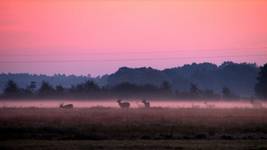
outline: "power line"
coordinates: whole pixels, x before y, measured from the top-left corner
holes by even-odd
[[[0,63],[4,64],[21,63],[66,63],[85,62],[120,62],[139,61],[143,61],[160,60],[164,60],[183,59],[208,59],[227,58],[231,58],[236,57],[234,58],[247,57],[267,57],[267,54],[251,54],[249,55],[225,55],[209,56],[205,56],[187,57],[170,57],[152,58],[153,57],[145,58],[134,58],[116,59],[74,59],[56,60],[30,60],[12,61],[0,61]]]
[[[108,55],[127,54],[147,54],[166,53],[179,53],[191,51],[211,51],[216,52],[221,51],[226,52],[224,51],[233,52],[244,52],[244,50],[252,50],[263,49],[267,49],[267,46],[262,46],[264,47],[251,47],[237,48],[233,48],[215,49],[196,49],[170,50],[155,50],[151,51],[149,50],[139,51],[135,51],[115,52],[92,52],[96,50],[92,49],[83,50],[83,52],[78,52],[80,53],[75,52],[74,54],[61,54],[57,53],[51,54],[1,54],[0,57],[24,57],[43,56],[77,56],[82,55],[80,56],[93,55]]]

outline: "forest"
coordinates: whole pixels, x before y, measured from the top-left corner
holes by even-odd
[[[10,79],[6,82],[1,95],[2,99],[50,99],[56,98],[73,99],[99,99],[122,98],[159,99],[230,99],[243,99],[245,98],[250,99],[256,97],[266,99],[266,85],[267,63],[264,66],[260,67],[258,72],[252,89],[254,94],[252,94],[245,96],[235,91],[233,87],[229,86],[223,86],[219,89],[207,88],[203,87],[199,82],[190,82],[188,89],[181,89],[177,88],[177,84],[180,86],[187,86],[187,83],[177,83],[175,81],[166,79],[167,80],[158,80],[157,82],[161,81],[161,83],[152,83],[153,78],[160,78],[151,72],[155,72],[155,70],[149,69],[139,69],[138,72],[145,72],[150,71],[151,81],[141,84],[137,83],[143,80],[132,82],[135,78],[125,80],[125,75],[127,78],[136,74],[137,70],[124,68],[119,69],[119,71],[114,74],[109,75],[108,80],[110,84],[100,84],[96,78],[72,78],[80,82],[66,86],[60,84],[51,84],[51,81],[42,80],[40,84],[35,81],[31,81],[23,87],[20,87],[14,80]],[[229,63],[227,65],[233,65],[232,69],[240,65]],[[203,64],[199,64],[197,68],[203,67]],[[117,78],[123,79],[117,82]],[[191,71],[194,70],[192,66],[191,64]],[[145,77],[148,75],[144,75],[139,78]],[[207,81],[207,84],[214,84]]]

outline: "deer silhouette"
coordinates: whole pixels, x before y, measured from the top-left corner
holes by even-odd
[[[74,107],[73,104],[67,104],[61,103],[59,107],[65,109],[72,109]]]
[[[146,100],[142,100],[143,105],[144,103],[145,108],[150,108],[150,102]]]
[[[122,100],[118,99],[117,102],[119,104],[120,108],[128,108],[126,109],[130,108],[130,103],[128,102],[123,102]]]

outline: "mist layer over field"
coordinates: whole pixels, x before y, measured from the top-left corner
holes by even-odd
[[[152,100],[150,101],[150,105],[151,107],[162,108],[222,108],[220,109],[227,108],[267,108],[267,102],[258,100],[253,102],[249,100],[228,101],[218,100],[175,100]],[[73,104],[75,108],[80,108],[101,107],[118,108],[119,106],[115,99],[97,100],[66,100],[56,99],[54,100],[1,100],[0,103],[0,107],[24,108],[30,107],[41,108],[55,108],[59,107],[59,105],[63,103],[68,104]],[[143,108],[144,106],[140,99],[131,99],[127,100],[124,100],[130,103],[130,108]]]

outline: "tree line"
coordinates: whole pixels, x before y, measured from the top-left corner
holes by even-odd
[[[221,99],[219,98],[228,99],[237,99],[240,97],[234,93],[227,87],[222,87],[221,93],[217,93],[212,90],[208,89],[201,89],[195,84],[191,82],[190,89],[186,91],[173,90],[171,83],[164,80],[160,86],[156,86],[151,84],[138,85],[127,82],[120,83],[114,86],[104,85],[106,86],[100,86],[91,80],[72,86],[68,88],[61,86],[63,85],[52,86],[49,82],[43,81],[38,89],[36,85],[36,82],[32,81],[26,88],[20,88],[13,80],[9,80],[5,86],[3,93],[1,94],[1,98],[8,99],[8,98],[13,99],[34,98],[34,99],[38,98],[43,99],[59,98],[82,99],[120,98],[150,98],[157,99],[164,98],[177,99],[181,98],[186,99]],[[257,78],[257,83],[255,86],[255,91],[256,95],[260,98],[267,99],[267,64],[263,65],[265,66],[260,67],[260,71]]]
[[[189,91],[173,91],[169,82],[165,81],[159,87],[154,85],[148,84],[142,85],[138,85],[126,82],[111,87],[107,86],[100,87],[93,81],[88,80],[84,83],[78,84],[69,88],[66,88],[60,85],[54,86],[44,80],[41,85],[38,89],[35,82],[31,82],[26,88],[19,88],[15,82],[11,80],[9,80],[6,85],[4,91],[1,96],[1,98],[21,99],[30,98],[72,98],[70,99],[76,98],[80,99],[103,98],[111,98],[115,97],[120,98],[191,98],[189,99],[196,98],[220,98],[221,96],[220,94],[216,94],[213,90],[203,90],[199,89],[197,85],[192,83]],[[229,88],[223,86],[222,93],[223,98],[239,98],[234,94],[233,94]]]

